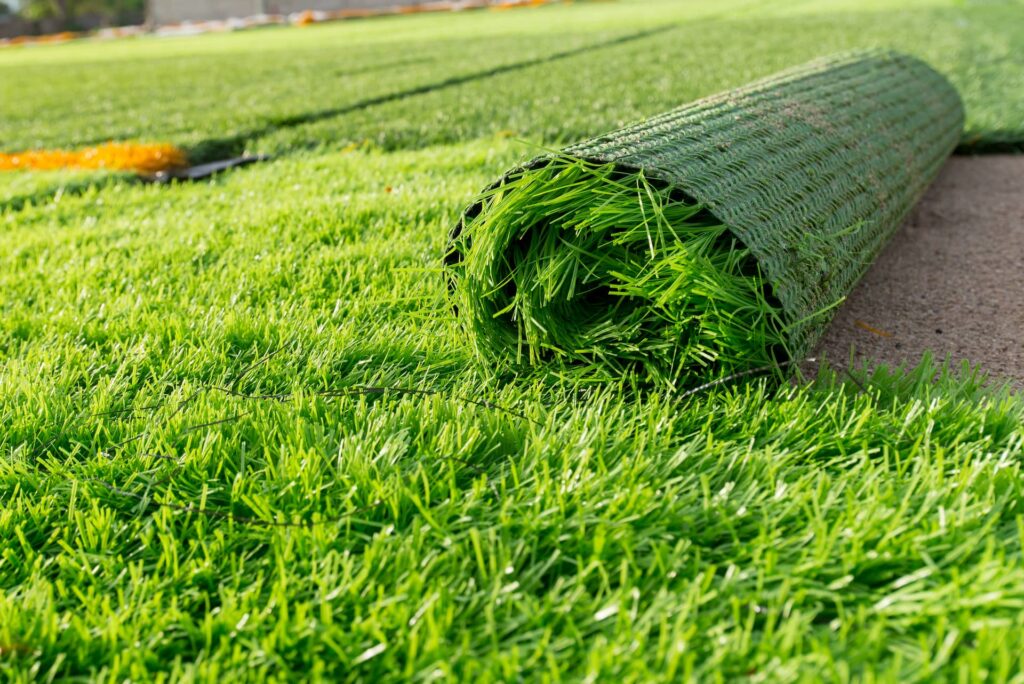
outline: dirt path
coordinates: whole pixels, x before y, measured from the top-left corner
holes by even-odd
[[[1011,379],[1018,388],[1024,388],[1024,155],[1018,156],[953,157],[895,237],[840,310],[818,351],[837,361],[848,361],[852,345],[857,363],[864,361],[914,364],[925,350],[931,350],[941,359],[948,354],[956,363],[964,359],[979,365],[994,379]]]

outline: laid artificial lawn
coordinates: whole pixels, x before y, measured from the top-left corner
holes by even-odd
[[[934,0],[817,3],[813,0],[748,1],[647,0],[576,4],[510,12],[471,12],[325,24],[302,29],[273,28],[198,38],[145,38],[104,43],[79,42],[38,49],[0,49],[0,152],[43,146],[81,146],[118,138],[167,141],[195,149],[197,159],[226,156],[245,149],[280,154],[312,147],[342,148],[368,142],[391,150],[462,141],[505,131],[534,140],[570,142],[824,55],[857,48],[893,48],[922,58],[947,76],[961,92],[967,109],[966,141],[1012,144],[1024,142],[1024,79],[1019,46],[1024,43],[1024,4],[1019,0],[978,1]],[[430,91],[403,98],[402,93]]]
[[[913,4],[887,8],[843,9],[828,13],[808,3],[802,11],[772,13],[768,8],[740,10],[712,18],[664,19],[659,33],[544,64],[430,92],[414,99],[395,101],[332,118],[268,132],[249,146],[276,155],[297,148],[370,142],[385,149],[406,149],[453,142],[506,132],[552,145],[580,140],[825,55],[861,48],[892,48],[921,58],[945,75],[961,94],[966,110],[964,142],[975,148],[989,145],[1020,149],[1024,136],[1024,77],[1019,46],[1024,43],[1024,5],[1015,3],[971,4]]]
[[[485,140],[465,145],[394,154],[352,152],[278,161],[205,184],[169,188],[120,183],[5,215],[0,223],[0,451],[0,640],[4,673],[23,682],[52,674],[144,678],[148,670],[188,676],[286,677],[299,671],[331,678],[478,676],[488,679],[583,676],[672,678],[687,672],[775,678],[858,675],[873,669],[896,679],[933,671],[999,674],[1020,668],[1024,570],[1021,519],[1021,400],[988,397],[971,382],[875,379],[779,390],[756,380],[686,398],[636,392],[612,383],[577,391],[546,378],[501,379],[474,364],[449,311],[438,263],[449,221],[466,197],[520,153],[507,141]]]
[[[377,131],[406,131],[408,145],[366,141],[371,111],[269,135],[282,158],[197,185],[145,186],[122,177],[74,173],[0,176],[0,673],[15,682],[65,678],[324,679],[677,680],[685,676],[786,680],[1007,678],[1024,668],[1022,473],[1024,402],[925,366],[910,377],[845,369],[797,386],[748,377],[687,397],[606,382],[581,388],[540,372],[516,378],[477,364],[450,310],[440,263],[451,222],[479,188],[534,150],[508,138],[507,112],[533,140],[548,141],[636,110],[562,109],[584,123],[533,130],[529,112],[513,95],[528,75],[497,75],[488,110],[464,110],[487,90],[477,82],[377,107]],[[47,63],[58,80],[63,50],[101,60],[151,50],[228,52],[262,33],[176,41],[75,45],[0,54],[0,62]],[[74,141],[86,136],[76,119],[40,108],[37,122],[3,139]],[[497,34],[550,35],[555,29],[528,12],[459,16]],[[625,32],[630,4],[576,5],[588,31]],[[453,128],[443,146],[416,139],[422,117],[446,96]],[[210,123],[183,136],[183,145],[221,136],[219,114],[208,110]],[[403,37],[442,19],[416,17],[388,23]],[[89,130],[116,136],[131,117],[90,122]],[[265,36],[329,36],[348,27]],[[655,88],[665,95],[687,78],[681,73]],[[536,115],[554,121],[552,100],[541,100]],[[650,60],[638,43],[616,55]],[[367,35],[386,44],[388,32],[370,22]],[[582,77],[604,72],[596,52]],[[742,81],[763,67],[752,63],[734,74]],[[307,133],[325,149],[301,152]],[[144,61],[124,78],[145,79]],[[792,21],[805,21],[808,9],[793,8]]]
[[[660,26],[674,18],[702,17],[710,12],[695,2],[671,3],[663,1],[638,10],[636,4],[596,6],[579,13],[563,7],[545,8],[544,12],[474,12],[334,23],[298,29],[271,28],[199,38],[144,38],[106,43],[76,42],[44,50],[0,49],[0,150],[9,151],[44,146],[78,146],[104,142],[111,137],[168,140],[190,148],[225,139],[243,145],[304,119],[339,118],[338,113],[384,97],[541,60],[563,53],[575,54]],[[347,145],[351,140],[333,136],[316,139],[294,138],[293,145]],[[739,6],[743,0],[728,0],[722,7]],[[546,72],[546,64],[539,63],[533,73]]]

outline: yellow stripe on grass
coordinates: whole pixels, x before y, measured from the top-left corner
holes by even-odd
[[[104,169],[152,174],[186,166],[188,162],[184,151],[171,144],[112,143],[76,150],[34,150],[10,153],[0,153],[0,171],[75,169]]]

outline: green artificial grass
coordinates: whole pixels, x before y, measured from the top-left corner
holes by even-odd
[[[896,49],[923,59],[949,78],[963,96],[967,117],[964,140],[977,150],[991,143],[1009,148],[1024,139],[1024,74],[1017,55],[1024,36],[1019,0],[815,3],[809,0],[761,3],[736,0],[711,4],[673,0],[621,0],[608,3],[579,2],[512,12],[477,12],[385,18],[296,29],[276,28],[196,38],[151,38],[0,50],[0,150],[9,151],[33,147],[76,146],[115,139],[166,140],[194,150],[198,158],[224,156],[244,149],[281,155],[310,148],[340,149],[364,143],[391,150],[447,144],[506,132],[551,144],[581,139],[826,54],[861,48]],[[617,42],[655,27],[665,31],[636,40]]]
[[[479,188],[522,156],[522,149],[501,139],[409,152],[295,156],[195,185],[142,186],[122,180],[0,213],[0,588],[0,677],[18,682],[65,679],[284,680],[578,679],[676,681],[682,678],[800,680],[1004,679],[1023,668],[1024,534],[1021,530],[1024,402],[982,386],[979,379],[927,364],[911,374],[840,369],[807,386],[744,377],[690,396],[655,390],[639,394],[624,380],[583,387],[529,378],[503,384],[479,369],[449,308],[447,284],[436,266],[455,216]]]
[[[334,125],[397,94],[412,93],[397,99],[405,104],[423,89],[456,85],[460,79],[606,43],[658,24],[658,8],[606,7],[582,13],[555,8],[505,13],[500,19],[490,12],[466,12],[340,22],[301,28],[275,28],[183,38],[144,37],[108,42],[82,41],[44,49],[0,48],[0,151],[44,147],[81,146],[114,139],[164,140],[192,149],[199,158],[236,153],[247,147],[256,148],[263,137],[282,134],[303,123],[325,120]],[[351,136],[337,129],[332,136],[291,134],[286,146],[259,149],[278,153],[319,146],[342,147],[376,141],[376,136]],[[680,17],[699,17],[706,13],[700,7],[681,7],[672,13]]]
[[[754,258],[708,210],[664,184],[651,184],[641,172],[623,173],[613,164],[597,165],[562,156],[546,165],[522,172],[479,197],[483,206],[450,247],[458,261],[452,272],[455,305],[475,350],[484,360],[555,364],[567,375],[594,380],[625,377],[667,385],[774,364],[786,359],[781,310],[775,302]]]
[[[661,681],[700,680],[807,681],[1009,680],[1024,669],[1024,471],[1024,400],[982,385],[981,378],[929,362],[910,373],[841,368],[799,386],[746,376],[694,394],[635,389],[622,379],[586,385],[530,376],[503,383],[480,368],[454,315],[440,262],[452,224],[474,193],[529,152],[507,140],[509,130],[542,142],[576,138],[859,41],[917,41],[931,61],[953,66],[977,129],[1011,128],[1021,90],[992,86],[1013,75],[1010,5],[951,5],[825,13],[816,2],[777,15],[739,17],[394,101],[334,118],[247,136],[277,119],[352,103],[364,86],[380,94],[491,66],[524,47],[531,57],[644,27],[699,16],[700,6],[674,2],[576,4],[535,11],[407,17],[309,29],[0,51],[0,129],[5,146],[69,145],[93,138],[147,137],[192,145],[233,135],[280,158],[199,184],[141,185],[127,178],[78,174],[0,175],[0,679],[15,681],[440,681]],[[564,26],[571,19],[580,32],[568,46]],[[406,50],[420,65],[397,66]]]

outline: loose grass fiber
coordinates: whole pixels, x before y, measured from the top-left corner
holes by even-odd
[[[963,107],[953,86],[923,62],[897,53],[872,51],[825,58],[536,159],[504,175],[469,207],[453,231],[446,259],[454,306],[476,354],[490,362],[547,366],[572,377],[600,379],[625,375],[644,381],[672,384],[722,375],[804,356],[822,335],[836,306],[847,295],[954,149],[963,128]]]

